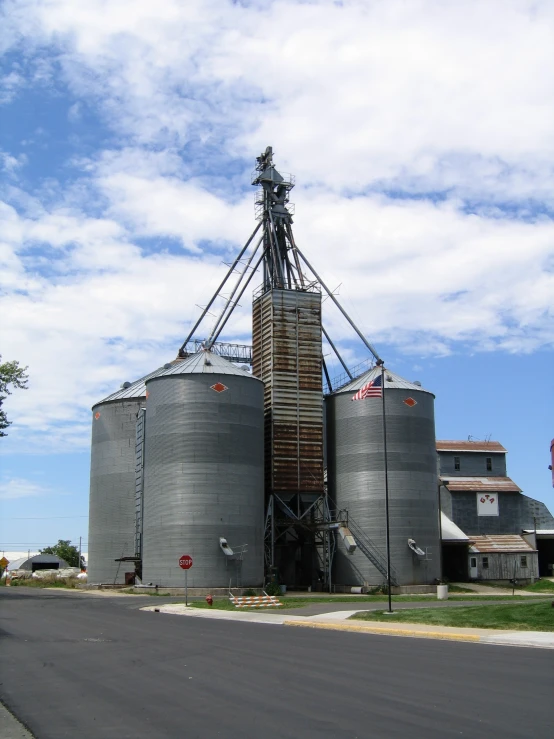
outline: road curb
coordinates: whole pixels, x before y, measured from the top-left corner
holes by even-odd
[[[282,625],[289,626],[322,629],[367,633],[402,636],[437,639],[470,642],[477,642],[481,641],[481,635],[469,634],[423,631],[388,627],[383,627],[325,622],[304,622],[293,620],[285,620]]]

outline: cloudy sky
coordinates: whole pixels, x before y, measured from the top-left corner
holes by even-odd
[[[509,472],[526,493],[554,507],[547,464],[552,428],[554,314],[554,5],[547,0],[342,0],[186,0],[5,0],[0,9],[2,68],[0,83],[0,278],[1,354],[29,366],[30,390],[12,395],[4,406],[14,423],[0,445],[1,550],[25,549],[82,534],[86,547],[88,500],[88,452],[92,403],[173,357],[225,268],[255,226],[250,174],[256,155],[272,144],[279,169],[295,173],[295,239],[393,369],[437,392],[437,435],[443,438],[496,438],[510,448]],[[352,363],[367,357],[328,302],[325,306],[327,327]],[[223,338],[249,343],[248,299]]]

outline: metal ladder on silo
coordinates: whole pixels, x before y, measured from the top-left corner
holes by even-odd
[[[380,573],[386,578],[387,576],[387,561],[386,557],[375,544],[367,535],[360,526],[355,523],[349,515],[347,525],[359,549]],[[398,585],[396,569],[391,565],[390,579],[393,585]]]

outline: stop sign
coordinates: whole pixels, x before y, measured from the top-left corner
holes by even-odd
[[[191,568],[193,564],[193,560],[191,556],[189,555],[182,555],[179,560],[179,565],[182,569],[187,570]]]

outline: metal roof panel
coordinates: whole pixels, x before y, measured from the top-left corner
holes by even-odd
[[[104,403],[122,400],[131,400],[146,397],[146,382],[160,375],[183,374],[202,372],[206,373],[247,376],[252,376],[249,371],[239,368],[228,360],[216,354],[203,350],[185,358],[178,358],[169,362],[146,375],[130,383],[128,387],[123,387],[93,405],[93,408]],[[210,364],[204,362],[208,356]]]
[[[470,539],[444,512],[441,512],[441,538],[443,542],[450,542],[469,543]]]
[[[387,369],[385,371],[385,391],[390,388],[408,390],[433,394],[421,386],[406,380],[399,375]],[[354,393],[361,389],[364,385],[373,380],[381,374],[381,367],[374,367],[353,380],[348,384],[338,389],[334,394],[345,393],[350,392]]]
[[[513,534],[509,535],[481,535],[471,536],[472,546],[471,544],[470,551],[482,553],[507,552],[532,552],[536,551],[522,536]]]
[[[93,408],[103,403],[117,401],[117,400],[134,399],[145,397],[146,389],[145,382],[164,370],[164,367],[160,367],[152,372],[130,383],[128,387],[122,387],[102,400],[94,404]]]
[[[447,489],[451,492],[521,492],[521,488],[509,477],[463,477],[445,476],[440,478],[442,483],[446,485]]]
[[[470,451],[477,452],[506,453],[507,451],[498,441],[472,441],[450,440],[437,440],[436,445],[438,451],[455,451],[466,452]]]
[[[146,382],[155,377],[163,377],[171,375],[196,374],[202,373],[207,374],[229,375],[253,377],[247,370],[239,368],[233,363],[217,354],[213,353],[208,350],[202,350],[181,361],[172,362],[169,366],[165,366],[151,375],[150,377],[146,378]]]

